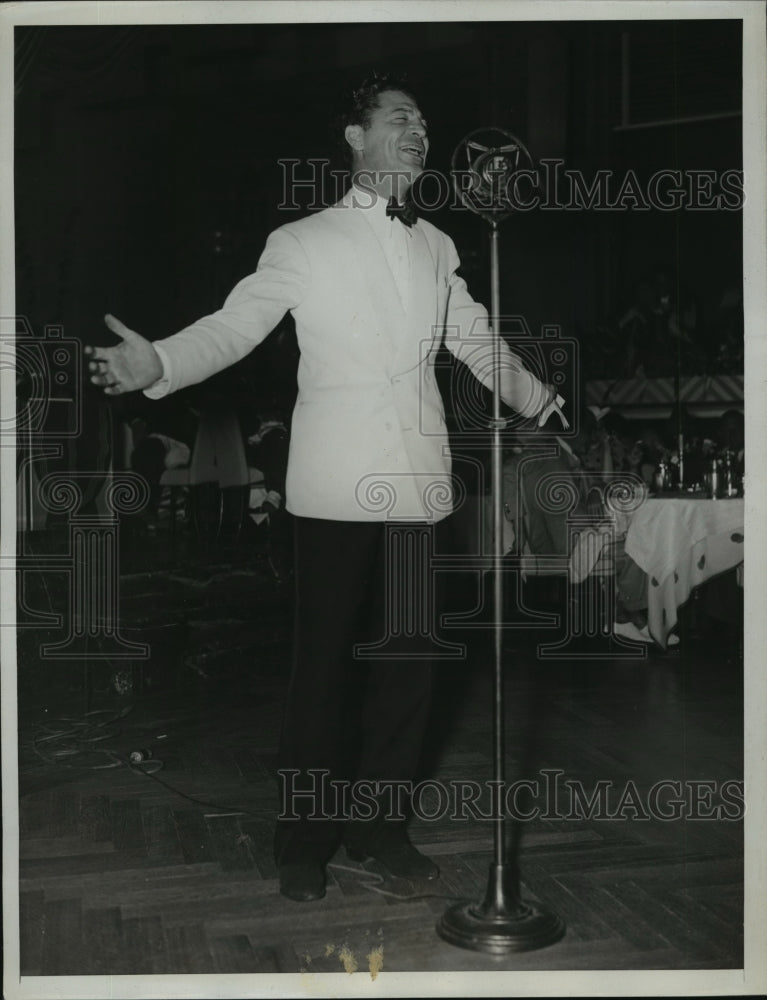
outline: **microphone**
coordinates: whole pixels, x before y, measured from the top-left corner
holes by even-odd
[[[509,215],[520,203],[514,187],[523,176],[537,188],[538,183],[530,153],[521,141],[511,133],[503,129],[486,127],[471,132],[460,141],[453,154],[452,167],[454,184],[459,197],[464,206],[488,221],[497,222]]]

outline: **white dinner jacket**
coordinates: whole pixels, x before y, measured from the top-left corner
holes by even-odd
[[[300,353],[297,401],[293,415],[286,489],[288,510],[298,516],[359,521],[398,519],[438,521],[452,510],[451,460],[442,399],[435,378],[433,359],[441,343],[469,365],[484,384],[490,385],[492,346],[486,310],[472,299],[457,272],[459,261],[452,239],[422,219],[409,230],[409,295],[405,309],[381,246],[362,209],[349,207],[349,194],[338,205],[276,229],[269,237],[255,273],[239,281],[220,310],[155,345],[163,363],[164,376],[145,392],[153,399],[202,380],[243,358],[271,332],[289,308],[294,316]],[[549,397],[546,389],[503,344],[502,390],[505,402],[525,416],[537,415]]]

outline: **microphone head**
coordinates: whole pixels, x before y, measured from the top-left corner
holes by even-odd
[[[532,158],[522,142],[506,130],[491,127],[478,129],[465,136],[455,149],[452,160],[452,173],[455,190],[465,207],[489,221],[497,222],[511,214],[520,201],[511,196],[522,170],[526,178],[536,184]]]

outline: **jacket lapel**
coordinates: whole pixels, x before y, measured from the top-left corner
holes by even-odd
[[[406,325],[406,316],[398,290],[383,250],[373,230],[364,217],[361,211],[350,208],[342,201],[333,208],[333,220],[349,237],[354,257],[354,265],[360,277],[360,282],[383,336],[376,341],[384,348],[381,356],[387,372],[391,375],[393,359],[399,347]]]

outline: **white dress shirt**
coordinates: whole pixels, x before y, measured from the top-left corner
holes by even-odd
[[[357,188],[352,185],[344,200],[353,210],[361,212],[373,230],[382,248],[398,289],[403,307],[407,311],[409,288],[409,271],[410,267],[409,246],[412,236],[410,229],[395,217],[387,217],[386,212],[388,200],[378,195],[375,191]]]

